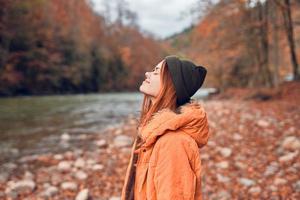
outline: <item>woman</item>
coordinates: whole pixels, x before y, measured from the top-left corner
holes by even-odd
[[[144,99],[142,107],[137,136],[133,144],[130,162],[125,177],[125,182],[122,191],[121,200],[202,200],[201,187],[201,161],[199,153],[199,149],[207,143],[209,135],[209,130],[206,113],[201,105],[190,97],[202,86],[207,72],[205,68],[201,66],[197,66],[191,61],[181,59],[174,55],[165,57],[151,72],[146,72],[146,78],[139,89],[144,95]]]

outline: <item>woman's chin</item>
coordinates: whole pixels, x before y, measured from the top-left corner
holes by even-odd
[[[145,88],[143,84],[139,87],[139,91],[144,94],[146,95],[150,95],[149,94]]]
[[[140,85],[139,90],[141,93],[145,93],[143,86],[144,85]]]

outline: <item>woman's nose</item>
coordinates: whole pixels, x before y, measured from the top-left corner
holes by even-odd
[[[149,78],[149,72],[146,72],[145,74],[146,78]]]

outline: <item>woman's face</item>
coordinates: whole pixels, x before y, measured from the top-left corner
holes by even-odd
[[[161,68],[163,61],[163,59],[161,62],[157,64],[155,68],[150,72],[146,72],[145,74],[146,78],[145,79],[142,83],[139,89],[142,93],[149,95],[155,98],[157,96],[161,86],[160,76]]]

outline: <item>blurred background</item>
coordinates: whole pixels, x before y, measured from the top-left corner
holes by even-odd
[[[0,198],[28,198],[73,199],[80,195],[95,199],[119,199],[125,172],[129,159],[130,149],[143,96],[137,89],[145,78],[145,72],[150,70],[168,55],[175,54],[206,67],[208,72],[204,85],[193,97],[204,103],[208,114],[211,131],[211,141],[201,153],[204,165],[207,169],[203,184],[204,199],[230,199],[234,198],[261,199],[299,199],[300,187],[299,131],[300,75],[299,65],[300,55],[300,0],[172,0],[166,1],[146,0],[0,0]],[[246,157],[265,153],[264,157],[255,157],[246,164]],[[241,176],[241,179],[234,178],[229,176]],[[246,147],[252,146],[251,153]],[[237,156],[232,152],[241,152]],[[261,137],[262,132],[268,134]],[[271,187],[265,188],[269,182]]]

